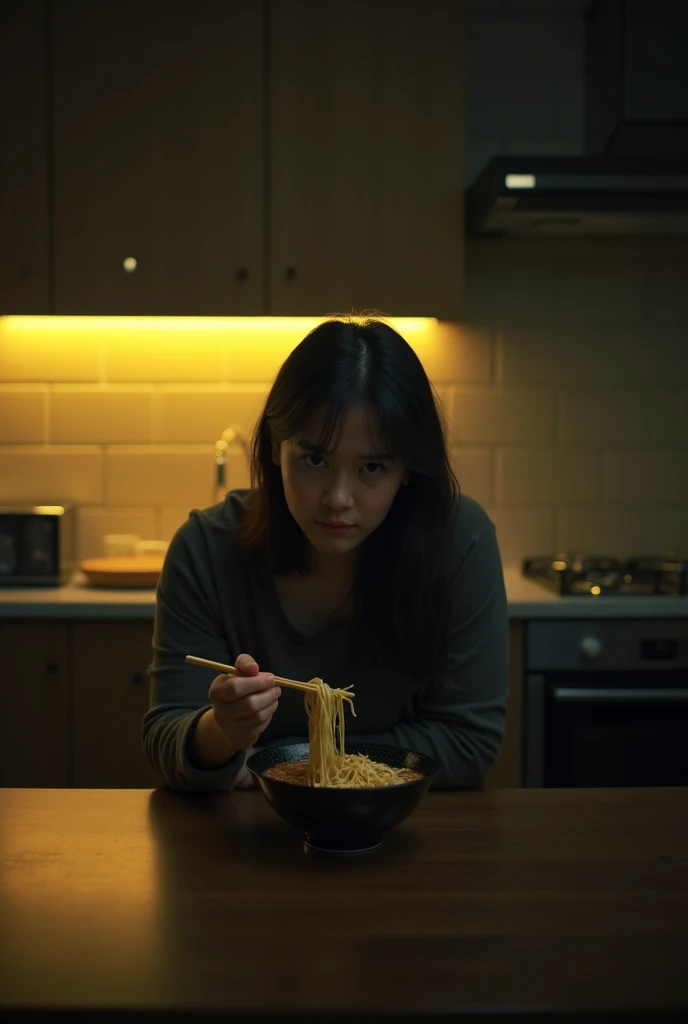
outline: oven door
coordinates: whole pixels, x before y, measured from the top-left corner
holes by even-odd
[[[563,787],[656,786],[688,785],[688,678],[685,672],[674,673],[622,672],[529,674],[527,688],[525,781],[527,786]]]

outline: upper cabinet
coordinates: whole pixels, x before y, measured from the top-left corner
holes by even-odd
[[[454,0],[215,0],[48,0],[47,59],[41,67],[50,107],[42,140],[51,139],[49,154],[31,153],[37,164],[50,168],[51,210],[44,215],[54,281],[50,311],[61,314],[224,315],[320,315],[355,308],[456,320],[460,312],[463,233],[463,106],[461,2]],[[15,280],[0,312],[31,312]],[[29,107],[9,125],[18,138],[33,114]],[[36,40],[34,60],[41,61],[40,38]]]
[[[261,4],[251,0],[97,0],[56,0],[52,5],[54,184],[54,312],[58,314],[235,315],[256,313],[263,306],[262,206],[264,177],[262,27]]]
[[[49,280],[48,148],[47,34],[45,1],[41,0],[3,0],[0,4],[0,38],[3,42],[0,68],[0,313],[48,314],[51,310]]]
[[[321,315],[350,308],[377,308],[399,315],[423,315],[455,320],[459,315],[463,238],[463,107],[461,3],[456,0],[327,0],[274,0],[270,11],[269,140],[270,304],[275,313]]]

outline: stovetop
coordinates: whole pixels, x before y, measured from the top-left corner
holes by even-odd
[[[648,555],[620,558],[610,556],[566,553],[526,558],[522,564],[522,574],[562,596],[600,596],[604,595],[625,596],[643,595],[678,596],[688,594],[688,555],[672,553],[662,555]]]

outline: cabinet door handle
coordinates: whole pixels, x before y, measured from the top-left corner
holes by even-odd
[[[577,688],[556,687],[553,692],[555,701],[570,703],[574,702],[613,703],[631,703],[646,702],[650,704],[677,701],[688,701],[688,688],[588,688],[583,687]]]
[[[236,279],[238,283],[243,283],[247,280],[249,276],[249,272],[247,268],[243,267],[237,270],[236,275]]]
[[[137,673],[132,674],[131,680],[133,684],[140,685],[146,681],[146,675],[143,673]]]
[[[55,675],[59,674],[60,670],[60,666],[57,662],[53,661],[46,662],[45,671],[47,675]]]
[[[294,281],[297,275],[297,271],[295,267],[289,266],[285,268],[285,279],[289,282]]]

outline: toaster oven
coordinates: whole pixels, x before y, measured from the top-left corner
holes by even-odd
[[[76,557],[76,507],[72,504],[0,507],[0,585],[32,585],[55,586],[65,584],[75,569]]]

